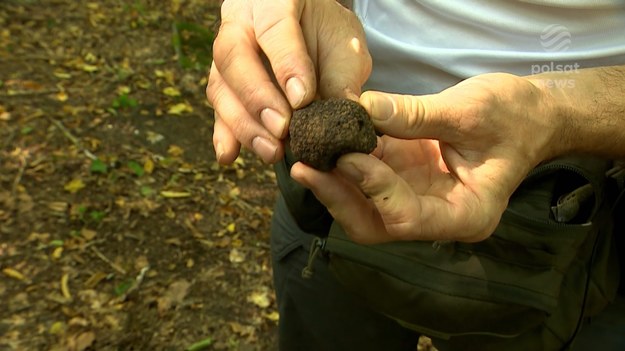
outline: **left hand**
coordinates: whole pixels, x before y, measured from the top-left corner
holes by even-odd
[[[298,162],[292,167],[291,176],[306,187],[310,188],[352,239],[361,243],[373,243],[402,240],[453,240],[469,242],[483,240],[489,236],[497,225],[511,195],[529,171],[540,162],[557,154],[557,131],[560,124],[551,109],[550,95],[527,79],[507,74],[486,74],[469,79],[438,94],[423,96],[396,95],[369,91],[361,96],[360,102],[368,110],[377,129],[387,134],[378,139],[378,148],[370,155],[352,153],[339,158],[336,170],[329,173],[320,172]]]

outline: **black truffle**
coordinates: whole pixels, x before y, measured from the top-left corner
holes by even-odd
[[[305,107],[294,112],[289,127],[291,151],[296,158],[304,163],[322,171],[329,171],[335,168],[337,159],[344,154],[354,152],[369,153],[373,151],[377,144],[375,129],[365,109],[357,102],[346,99],[331,98],[326,100],[318,100]]]

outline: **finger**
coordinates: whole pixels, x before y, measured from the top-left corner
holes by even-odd
[[[457,128],[457,122],[453,119],[460,117],[453,115],[438,95],[428,95],[418,96],[382,93],[383,92],[368,91],[361,95],[360,102],[370,115],[374,124],[379,131],[400,138],[413,139],[417,138],[434,139],[448,139]]]
[[[365,39],[365,35],[361,25],[355,17],[345,15],[340,18],[347,19],[348,23],[343,27],[356,32],[349,35],[344,35],[342,40],[331,46],[322,46],[327,52],[322,51],[318,53],[318,57],[323,57],[326,59],[319,61],[319,93],[323,98],[332,97],[343,97],[358,101],[361,92],[361,88],[368,78],[371,72],[372,66],[372,60],[367,47]],[[337,11],[350,12],[336,2]]]
[[[445,198],[426,194],[417,194],[411,186],[384,163],[369,155],[355,153],[342,156],[337,163],[338,171],[359,186],[360,190],[370,198],[383,222],[388,240],[446,240],[463,238],[465,231],[462,226],[466,224],[455,203]],[[455,181],[451,178],[430,184],[430,188],[437,187],[445,189],[453,189]],[[423,181],[430,182],[429,178]]]
[[[215,119],[213,137],[213,145],[215,149],[216,157],[217,161],[221,164],[231,164],[238,157],[240,149],[240,144],[233,133],[223,121],[222,121],[217,112],[214,113]]]
[[[257,119],[262,121],[263,125],[277,138],[282,138],[286,136],[288,123],[291,111],[289,104],[273,81],[262,61],[262,54],[254,36],[253,29],[250,24],[242,23],[243,19],[239,19],[240,14],[234,14],[230,13],[231,6],[225,6],[232,2],[226,2],[222,8],[223,18],[219,33],[214,43],[213,52],[215,66],[222,78],[227,84],[250,115]]]
[[[227,162],[238,154],[238,144],[236,144],[229,138],[233,137],[268,163],[274,163],[281,159],[284,151],[281,141],[276,138],[269,132],[252,116],[248,112],[241,103],[237,96],[223,80],[218,69],[212,69],[207,90],[208,99],[211,103],[216,113],[219,117],[220,122],[215,124],[219,129],[219,133],[214,133],[214,144],[223,146],[223,152],[224,162]],[[223,124],[227,126],[227,130],[221,125]]]
[[[281,88],[285,92],[291,107],[298,108],[306,105],[312,101],[316,92],[316,80],[314,66],[307,49],[300,22],[304,8],[304,1],[273,0],[275,1],[254,1],[253,20],[255,37],[260,47],[269,60],[273,72]]]
[[[357,187],[339,176],[330,172],[320,172],[298,161],[291,167],[291,176],[297,181],[312,191],[320,202],[326,206],[333,218],[338,221],[346,232],[354,241],[365,244],[369,244],[388,241],[383,223],[372,204]]]

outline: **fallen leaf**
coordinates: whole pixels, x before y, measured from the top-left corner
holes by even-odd
[[[161,196],[162,196],[166,198],[181,198],[190,197],[191,195],[192,194],[188,192],[168,191],[162,191],[160,192]]]
[[[173,97],[177,97],[181,95],[180,91],[177,88],[173,87],[167,87],[163,89],[163,94]]]
[[[68,283],[69,279],[69,275],[70,274],[66,273],[62,276],[61,281],[61,290],[63,297],[67,299],[67,300],[71,300],[72,298],[71,294],[69,290],[69,286]]]
[[[247,299],[249,303],[250,302],[261,308],[266,308],[271,304],[270,299],[267,291],[255,291],[250,294]]]
[[[68,100],[68,96],[66,92],[62,91],[56,94],[56,99],[61,102],[64,102]]]
[[[84,284],[84,287],[90,289],[94,288],[94,287],[108,276],[109,275],[103,272],[96,272],[90,276]]]
[[[233,187],[229,192],[229,194],[228,194],[230,198],[235,199],[239,196],[241,192],[239,188],[237,187]]]
[[[151,143],[151,144],[155,144],[163,140],[164,140],[164,136],[160,134],[151,131],[147,131],[146,133],[147,137],[146,136],[147,141]]]
[[[73,179],[73,180],[65,184],[64,189],[69,192],[71,193],[75,193],[79,191],[85,187],[85,185],[82,179]]]
[[[237,322],[230,322],[229,324],[233,332],[242,336],[246,336],[251,337],[255,335],[256,330],[253,326],[247,325],[243,325]]]
[[[90,331],[88,332],[84,332],[76,336],[73,336],[68,339],[68,351],[84,351],[92,345],[95,340],[95,333]]]
[[[58,335],[63,334],[66,328],[65,324],[63,322],[59,321],[57,321],[52,324],[49,330],[49,333],[54,335]]]
[[[11,278],[22,281],[26,280],[26,277],[21,273],[13,268],[7,267],[8,268],[4,268],[2,271],[5,275]]]
[[[183,279],[174,282],[170,285],[168,289],[163,296],[159,298],[157,303],[157,307],[159,314],[163,315],[168,310],[177,305],[181,304],[188,293],[191,284],[187,281]]]
[[[79,65],[79,68],[86,72],[91,73],[98,71],[99,69],[97,66],[88,64],[81,64],[83,65]]]
[[[230,252],[229,254],[229,258],[230,262],[235,263],[241,263],[245,261],[245,254],[239,250],[235,248],[233,248]]]
[[[69,204],[66,202],[49,202],[47,205],[47,206],[51,211],[61,213],[66,213],[69,208]]]
[[[182,244],[182,242],[180,238],[169,238],[164,241],[166,244],[176,246],[181,246]]]
[[[158,69],[154,71],[154,72],[157,78],[163,78],[168,84],[173,86],[175,82],[174,81],[174,72],[171,70],[158,70]]]
[[[152,174],[153,171],[155,166],[154,163],[151,158],[147,158],[144,163],[143,167],[144,171],[148,174]]]
[[[56,77],[60,79],[70,79],[72,78],[71,74],[63,71],[56,71],[52,74]]]
[[[80,317],[72,317],[68,323],[69,326],[75,326],[86,327],[89,325],[89,321],[84,318]]]
[[[95,238],[97,234],[97,232],[93,230],[85,228],[84,227],[81,231],[81,235],[85,240],[89,241]]]
[[[0,105],[0,121],[9,121],[11,118],[11,114],[7,111],[4,109],[2,105]]]
[[[263,315],[263,316],[268,319],[274,322],[277,322],[279,319],[279,313],[276,311],[272,311],[270,312]]]
[[[64,249],[61,245],[60,247],[56,247],[53,251],[51,255],[51,256],[53,260],[57,260],[61,258]]]
[[[179,157],[183,155],[184,153],[184,149],[176,145],[172,144],[173,145],[170,145],[167,152],[170,156],[175,157]]]
[[[181,115],[187,113],[191,113],[194,111],[192,106],[188,103],[186,102],[182,102],[184,103],[180,103],[170,106],[168,110],[168,113],[174,115]]]

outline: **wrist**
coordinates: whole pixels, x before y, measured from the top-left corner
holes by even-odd
[[[538,89],[540,96],[541,113],[539,118],[542,118],[547,130],[550,134],[544,150],[542,161],[554,158],[563,155],[575,152],[575,139],[578,135],[578,121],[580,118],[580,111],[576,110],[570,102],[570,98],[561,87],[562,83],[571,84],[568,80],[561,77],[554,77],[548,74],[542,74],[528,77],[528,80]],[[558,86],[555,82],[559,82]]]
[[[553,72],[526,77],[544,94],[550,122],[556,127],[556,138],[550,143],[553,147],[554,156],[571,153],[584,153],[607,157],[623,157],[625,153],[625,99],[625,66],[610,66],[575,70],[571,72]]]

